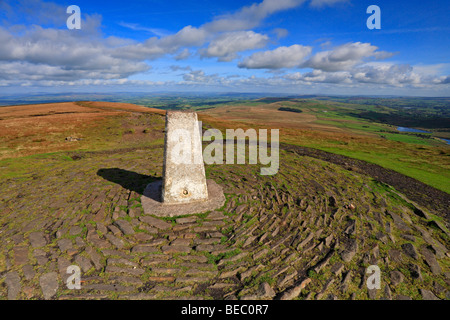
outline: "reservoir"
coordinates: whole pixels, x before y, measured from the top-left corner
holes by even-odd
[[[397,127],[397,130],[400,132],[406,132],[423,133],[432,133],[427,131],[411,128],[405,127]]]

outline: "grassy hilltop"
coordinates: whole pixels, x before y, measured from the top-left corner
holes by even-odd
[[[279,128],[282,142],[279,172],[273,176],[260,176],[260,165],[206,165],[206,175],[223,187],[227,200],[224,206],[217,211],[183,217],[160,219],[144,215],[140,203],[141,194],[148,183],[161,178],[164,140],[164,110],[123,103],[93,102],[73,102],[0,108],[0,295],[0,299],[158,299],[179,298],[214,299],[449,299],[450,279],[449,234],[446,206],[434,206],[430,195],[415,199],[370,175],[362,164],[345,157],[331,161],[299,147],[308,147],[370,162],[415,179],[424,184],[424,192],[449,203],[449,146],[435,137],[445,137],[446,124],[423,128],[432,133],[419,135],[396,132],[395,127],[374,114],[400,112],[397,105],[364,107],[351,101],[336,101],[315,98],[265,99],[190,106],[188,101],[183,101],[183,107],[197,109],[204,128]],[[66,269],[71,263],[82,267],[82,290],[69,290],[65,285]],[[381,290],[367,290],[365,269],[373,263],[381,268]],[[440,111],[435,110],[430,117],[438,116]]]

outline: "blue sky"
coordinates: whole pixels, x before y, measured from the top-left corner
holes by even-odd
[[[27,92],[117,92],[134,91],[145,92],[168,91],[260,92],[303,94],[337,94],[450,96],[450,25],[448,15],[450,5],[448,1],[320,0],[199,1],[148,1],[138,0],[116,1],[75,1],[7,0],[0,3],[0,93]],[[81,11],[81,30],[69,30],[65,23],[70,15],[65,11],[69,5],[77,5]],[[381,29],[369,30],[365,24],[370,15],[365,11],[372,4],[381,8]]]

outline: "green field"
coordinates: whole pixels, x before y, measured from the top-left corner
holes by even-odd
[[[363,104],[343,99],[311,99],[262,99],[255,101],[241,101],[229,104],[224,109],[223,115],[235,114],[236,120],[249,126],[255,118],[253,125],[272,127],[276,124],[282,129],[280,139],[285,142],[318,149],[359,159],[385,167],[414,178],[450,194],[450,146],[437,137],[445,137],[450,127],[438,127],[448,123],[450,105],[449,100],[438,99],[434,101],[437,106],[433,105],[433,100],[427,99],[425,104],[418,108],[416,99],[372,99],[362,100]],[[313,117],[317,119],[311,123],[299,124],[297,129],[284,130],[281,125],[290,123],[276,123],[277,116],[262,118],[261,110],[279,110],[279,107],[293,109],[286,111],[294,121],[298,117]],[[423,117],[427,118],[426,125],[430,127],[430,119],[434,119],[436,125],[432,128],[425,128],[429,133],[414,133],[397,131],[397,126],[392,124],[398,119],[400,125],[407,123],[414,123]],[[383,119],[389,117],[391,123],[376,121],[367,116],[368,111],[372,117]],[[253,108],[247,113],[235,108],[236,106]],[[205,112],[213,114],[214,108]],[[322,126],[315,129],[314,125]],[[326,133],[323,128],[331,132]],[[293,111],[298,109],[301,113]]]

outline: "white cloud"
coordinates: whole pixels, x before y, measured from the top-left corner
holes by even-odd
[[[217,38],[210,42],[207,48],[200,50],[201,57],[218,57],[220,61],[230,61],[237,57],[236,53],[239,52],[253,49],[260,48],[266,45],[269,39],[268,36],[250,31],[240,31],[236,32],[225,33],[217,37]]]
[[[285,37],[288,36],[289,32],[287,29],[281,28],[275,28],[272,32],[275,34],[277,39],[280,39]]]
[[[440,77],[439,77],[433,80],[434,83],[439,84],[450,84],[450,76],[442,76]]]
[[[430,76],[435,76],[442,73],[444,71],[450,67],[450,63],[441,63],[439,64],[426,65],[424,64],[414,65],[413,68],[414,72],[425,75]]]
[[[83,79],[117,79],[130,76],[137,73],[148,71],[151,67],[146,64],[142,63],[137,64],[129,62],[125,64],[121,62],[109,65],[109,68],[99,66],[98,68],[91,67],[87,68],[79,67],[58,66],[45,64],[37,64],[19,61],[15,61],[11,62],[0,62],[0,79],[9,80],[31,80],[35,81],[48,80],[54,80],[69,81]]]
[[[290,68],[299,66],[306,57],[311,53],[312,49],[311,47],[298,45],[293,45],[289,47],[282,46],[270,51],[259,52],[255,53],[248,57],[238,64],[239,68],[256,69],[271,69]]]
[[[441,77],[417,73],[412,66],[405,64],[399,64],[375,62],[371,62],[350,69],[345,71],[337,71],[329,72],[317,69],[310,72],[303,73],[297,72],[284,75],[283,78],[294,83],[330,83],[342,85],[379,85],[393,87],[407,87],[416,88],[429,87],[435,84],[444,84],[448,83],[448,77],[442,76]]]
[[[66,79],[95,78],[104,79],[119,78],[146,71],[151,68],[147,63],[132,61],[115,55],[115,49],[108,44],[121,42],[112,38],[103,39],[97,37],[96,31],[87,29],[79,33],[73,33],[68,30],[52,29],[46,29],[36,26],[21,35],[15,35],[0,26],[0,36],[2,43],[0,51],[1,78],[8,78],[13,66],[22,72],[17,76],[22,79]],[[95,26],[95,22],[90,22]]]
[[[170,68],[173,71],[181,71],[179,70],[186,71],[192,71],[192,68],[189,66],[185,66],[185,67],[177,65],[171,65]]]
[[[188,25],[173,35],[168,36],[160,39],[160,46],[169,49],[178,48],[186,46],[200,46],[206,41],[208,33],[202,28],[198,28]]]
[[[191,55],[191,51],[190,53],[189,49],[185,48],[175,56],[175,60],[180,61],[180,60],[184,60],[190,57]]]
[[[325,71],[338,71],[347,70],[356,65],[363,63],[367,58],[382,59],[392,56],[391,53],[376,51],[379,48],[368,43],[354,42],[356,43],[348,43],[337,47],[332,50],[319,52],[306,61],[302,66],[308,68],[319,69]]]
[[[0,9],[9,22],[1,19],[0,34],[0,86],[30,87],[35,86],[122,86],[126,88],[164,86],[200,88],[205,85],[222,89],[229,88],[240,90],[276,90],[286,88],[316,88],[330,86],[372,88],[437,88],[448,88],[450,81],[448,72],[448,64],[413,66],[375,61],[391,57],[392,53],[380,51],[372,44],[359,42],[349,43],[330,49],[327,42],[327,50],[311,55],[312,47],[298,45],[284,46],[271,50],[253,53],[238,64],[239,68],[256,69],[269,69],[272,75],[265,74],[261,77],[242,75],[251,71],[245,71],[239,75],[227,75],[234,70],[226,69],[225,74],[208,74],[201,70],[193,70],[189,67],[171,66],[172,71],[181,73],[182,81],[168,81],[128,80],[129,76],[143,73],[152,68],[147,62],[167,55],[176,60],[183,60],[193,56],[196,49],[202,57],[214,57],[221,61],[229,61],[236,58],[238,53],[264,47],[269,43],[269,36],[249,30],[259,25],[270,15],[300,6],[307,0],[265,0],[243,8],[234,13],[217,17],[211,21],[197,27],[188,25],[170,36],[158,29],[148,29],[139,25],[125,23],[124,27],[151,32],[157,36],[139,42],[131,39],[104,36],[101,31],[101,16],[83,14],[82,29],[72,32],[65,28],[65,7],[56,5],[47,6],[40,0],[19,0],[32,5],[28,8],[41,8],[35,12],[16,12],[7,4],[13,1],[0,1]],[[22,21],[21,14],[27,22],[30,17],[43,17],[48,20],[39,26],[14,25],[15,21]],[[309,5],[318,7],[337,3],[342,1],[312,0]],[[283,74],[286,68],[313,68],[311,72]],[[56,7],[64,19],[57,18],[42,12]],[[280,38],[288,34],[286,29],[272,29],[272,36]]]
[[[125,28],[132,29],[130,30],[137,31],[144,31],[156,35],[154,36],[162,37],[166,36],[170,34],[167,30],[156,28],[150,28],[139,25],[135,23],[132,23],[120,22],[119,25]]]
[[[352,70],[352,76],[354,80],[363,83],[388,84],[394,86],[403,86],[407,84],[414,85],[419,85],[425,82],[423,77],[413,71],[413,67],[406,64],[398,64],[378,63],[380,64],[364,65]]]
[[[250,6],[244,7],[235,13],[221,16],[202,26],[208,31],[213,33],[222,32],[239,31],[253,28],[259,25],[262,20],[275,13],[297,7],[304,3],[307,0],[265,0],[259,3],[255,3]]]
[[[310,5],[311,7],[320,8],[326,6],[331,6],[338,3],[345,3],[350,1],[348,0],[311,0]]]
[[[350,80],[351,76],[348,72],[331,72],[333,73],[324,72],[320,70],[314,70],[311,72],[309,72],[303,75],[302,80],[309,82],[317,82],[341,84],[349,84],[353,81]]]

